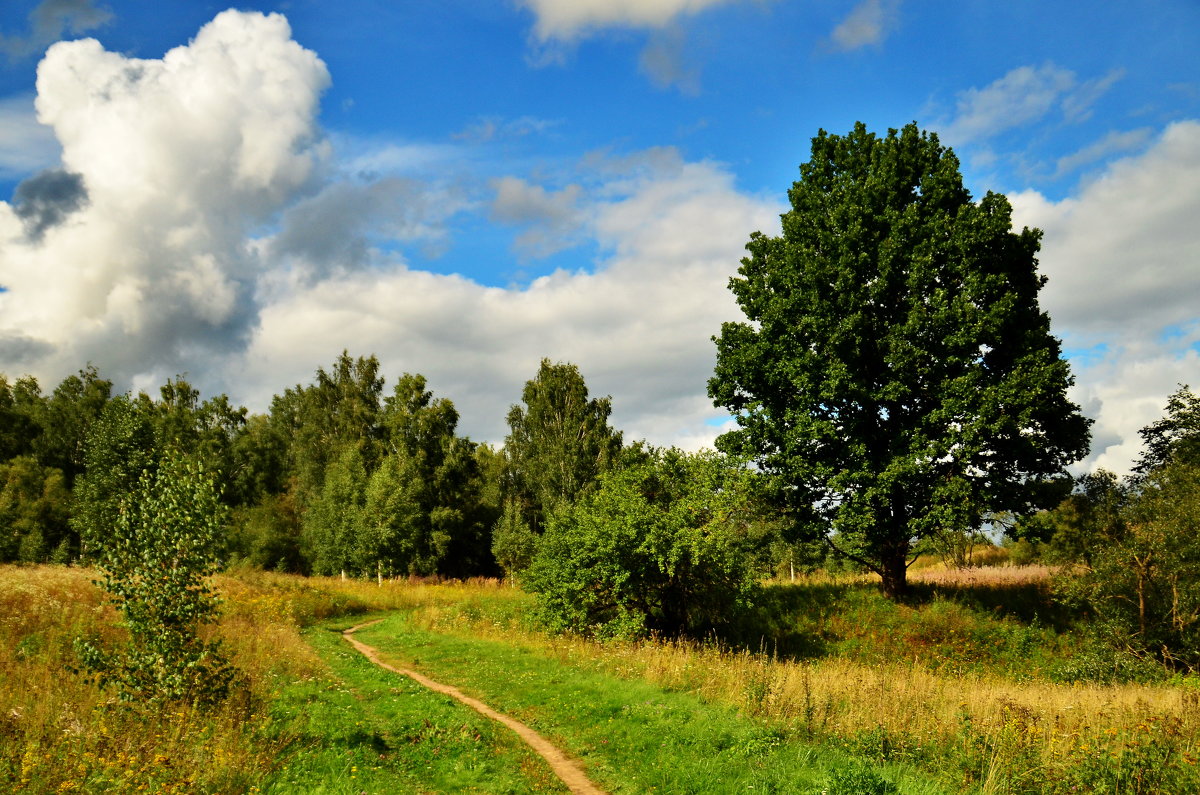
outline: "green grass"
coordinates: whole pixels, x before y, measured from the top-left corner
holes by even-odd
[[[862,764],[829,749],[819,750],[776,726],[739,714],[729,707],[708,703],[689,693],[671,692],[642,681],[625,679],[597,671],[591,664],[569,665],[515,644],[501,643],[448,633],[432,633],[413,627],[403,615],[395,615],[384,622],[361,631],[358,636],[397,664],[417,669],[435,679],[453,685],[524,722],[582,762],[598,785],[614,792],[728,793],[818,793],[827,788],[841,770],[863,770]],[[873,770],[868,766],[863,776],[893,781],[902,793],[932,793],[941,791],[898,765]]]
[[[516,793],[566,791],[547,765],[512,733],[445,695],[435,694],[412,681],[373,665],[346,643],[339,633],[326,627],[309,629],[304,637],[330,666],[330,675],[294,682],[285,688],[271,708],[278,725],[295,734],[285,766],[269,778],[262,788],[267,793],[338,793],[459,792]]]

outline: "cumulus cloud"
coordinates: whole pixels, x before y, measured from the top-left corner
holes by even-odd
[[[1039,227],[1046,232],[1040,262],[1049,279],[1041,298],[1067,348],[1081,352],[1076,361],[1079,399],[1097,421],[1091,462],[1123,473],[1141,445],[1136,430],[1159,416],[1176,383],[1200,383],[1196,345],[1200,338],[1200,268],[1200,232],[1194,223],[1200,212],[1200,122],[1186,121],[1170,125],[1145,153],[1113,162],[1100,177],[1084,185],[1078,195],[1055,203],[1032,191],[1012,195],[1015,224]]]
[[[78,35],[106,24],[113,17],[110,11],[89,0],[43,0],[28,15],[30,31],[24,36],[0,36],[0,51],[15,59],[39,53],[49,44],[69,33]]]
[[[831,40],[839,50],[853,50],[866,46],[881,43],[894,23],[894,8],[883,0],[863,0],[851,12],[831,33]]]
[[[225,12],[203,27],[192,42],[155,60],[141,60],[106,51],[93,39],[53,44],[38,68],[38,120],[52,128],[62,148],[61,171],[28,181],[12,205],[0,202],[0,297],[0,335],[31,340],[22,350],[44,352],[43,368],[67,372],[86,361],[104,362],[109,373],[122,381],[146,371],[202,371],[214,356],[238,347],[254,320],[254,290],[261,262],[246,239],[288,200],[307,188],[323,157],[313,121],[319,95],[329,80],[323,62],[291,40],[288,24],[282,16]],[[88,203],[67,201],[73,179],[87,191]],[[67,223],[57,223],[68,206],[74,207]],[[21,363],[6,356],[0,369]],[[41,240],[26,237],[31,223]]]
[[[708,8],[732,0],[523,0],[524,4],[533,11],[535,18],[534,35],[541,42],[552,40],[573,41],[601,29],[613,27],[661,29],[680,17],[696,14]]]

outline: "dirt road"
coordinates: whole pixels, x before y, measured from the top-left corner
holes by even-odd
[[[593,784],[587,777],[580,763],[570,758],[559,749],[525,724],[494,710],[482,702],[466,695],[456,688],[433,681],[414,671],[395,667],[380,660],[377,650],[353,637],[353,633],[363,628],[379,623],[380,619],[355,626],[343,631],[343,636],[351,645],[375,664],[385,669],[410,678],[427,688],[450,696],[487,717],[510,728],[549,764],[555,773],[573,793],[584,795],[605,795],[604,791]]]

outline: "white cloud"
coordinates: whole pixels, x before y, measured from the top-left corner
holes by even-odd
[[[1060,158],[1056,162],[1055,178],[1073,172],[1079,168],[1104,159],[1111,155],[1140,147],[1148,140],[1153,131],[1149,126],[1127,131],[1112,131],[1099,140],[1075,152]]]
[[[958,93],[954,117],[941,125],[944,140],[954,145],[979,142],[998,135],[1007,130],[1037,122],[1057,110],[1067,122],[1076,123],[1086,120],[1091,114],[1093,105],[1110,87],[1124,76],[1123,70],[1115,70],[1100,78],[1080,82],[1074,72],[1048,62],[1040,66],[1024,66],[1016,68],[983,88],[971,88]]]
[[[323,156],[314,122],[318,96],[329,81],[323,62],[291,40],[289,26],[282,16],[225,12],[203,27],[189,45],[171,50],[162,59],[140,60],[105,51],[95,39],[53,44],[38,68],[36,107],[40,121],[52,128],[61,146],[63,171],[80,176],[87,204],[40,230],[40,241],[27,240],[14,207],[0,201],[0,283],[9,289],[0,295],[0,336],[29,338],[43,354],[36,369],[63,375],[91,359],[122,382],[144,372],[202,372],[226,351],[239,348],[254,319],[256,279],[263,265],[246,239],[284,204],[308,188]],[[0,358],[0,370],[13,366]]]
[[[751,230],[776,230],[779,207],[737,193],[728,172],[712,163],[692,163],[662,171],[645,172],[625,183],[623,194],[590,209],[594,231],[610,255],[593,274],[558,272],[536,280],[524,289],[488,288],[461,278],[399,268],[374,269],[310,285],[291,282],[278,300],[264,310],[243,364],[236,368],[250,386],[246,398],[261,405],[284,384],[307,380],[316,366],[332,360],[344,347],[355,353],[377,353],[391,378],[405,371],[425,373],[433,389],[453,399],[463,415],[462,430],[479,439],[501,440],[507,406],[518,401],[523,382],[534,375],[541,357],[578,363],[593,393],[614,395],[614,422],[633,438],[647,438],[656,443],[710,443],[718,431],[704,422],[716,414],[704,392],[716,350],[709,338],[738,313],[726,286]]]
[[[1200,122],[1184,121],[1170,125],[1145,153],[1114,162],[1102,176],[1084,185],[1078,195],[1055,203],[1032,191],[1011,195],[1015,224],[1039,227],[1046,233],[1039,261],[1049,280],[1041,300],[1068,349],[1100,348],[1076,364],[1080,398],[1097,422],[1091,462],[1124,473],[1140,445],[1136,430],[1157,417],[1177,382],[1200,384],[1196,347],[1200,318],[1200,230],[1196,223],[1200,209]]]
[[[882,42],[894,23],[894,10],[890,3],[886,3],[882,0],[862,0],[840,24],[832,31],[831,38],[836,47],[843,50],[852,50]]]
[[[1040,67],[1023,66],[1013,70],[984,88],[972,88],[958,94],[955,119],[945,130],[945,138],[954,143],[972,141],[987,138],[1007,129],[1040,119],[1059,103],[1063,95],[1077,84],[1074,73],[1048,62]]]
[[[535,15],[534,35],[541,43],[554,39],[569,42],[583,37],[597,30],[612,27],[661,29],[680,17],[696,14],[708,8],[732,0],[521,0]]]

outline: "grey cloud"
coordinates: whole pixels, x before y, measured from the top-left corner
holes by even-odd
[[[17,367],[35,362],[53,352],[55,347],[48,343],[14,332],[0,332],[0,361],[4,366]]]
[[[21,219],[28,241],[40,242],[47,230],[62,223],[69,215],[83,208],[88,203],[88,194],[82,175],[59,169],[49,169],[18,184],[13,195],[14,213]]]
[[[29,13],[30,32],[25,36],[0,36],[0,52],[4,52],[11,58],[21,58],[36,54],[50,44],[68,34],[77,35],[105,24],[113,18],[112,12],[90,0],[44,0]]]
[[[517,139],[532,135],[540,135],[561,124],[561,120],[551,120],[528,116],[506,120],[499,117],[490,116],[479,118],[461,131],[450,135],[452,139],[475,144],[481,144],[511,139]]]
[[[544,257],[574,245],[582,224],[582,216],[578,203],[582,191],[579,185],[571,185],[559,191],[549,191],[518,178],[509,176],[492,181],[492,186],[496,193],[490,211],[491,218],[502,223],[526,227],[516,240],[516,249],[525,256]]]
[[[379,240],[421,244],[435,250],[446,236],[445,220],[466,205],[464,200],[451,188],[439,188],[416,180],[394,177],[365,183],[343,182],[331,184],[318,194],[293,206],[284,215],[282,229],[270,246],[270,257],[288,261],[311,278],[320,278],[339,270],[353,270],[367,265],[370,259],[372,241]]]

